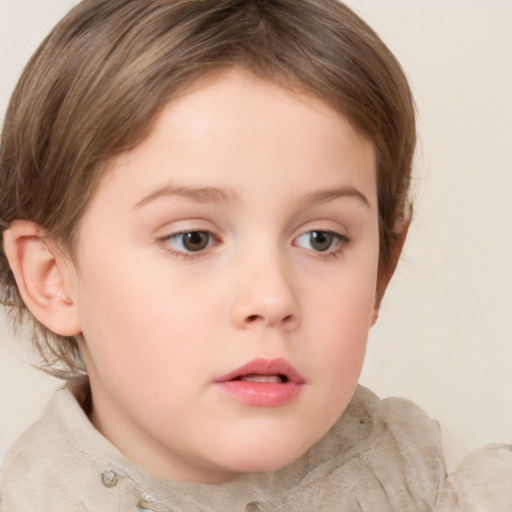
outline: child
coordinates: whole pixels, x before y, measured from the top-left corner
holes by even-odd
[[[40,420],[10,449],[1,476],[2,511],[51,510],[299,510],[387,511],[468,510],[475,505],[495,511],[511,509],[505,447],[496,447],[476,454],[451,478],[446,478],[437,425],[417,407],[402,399],[383,400],[357,385],[369,327],[377,320],[379,305],[398,260],[411,215],[408,192],[415,141],[414,109],[409,87],[398,63],[374,32],[344,5],[334,0],[110,0],[84,0],[56,27],[29,63],[12,98],[3,130],[0,166],[0,216],[3,234],[2,277],[5,303],[20,316],[29,310],[44,369],[67,379]]]

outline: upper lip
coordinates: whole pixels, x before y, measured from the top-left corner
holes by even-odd
[[[216,379],[216,382],[224,382],[236,379],[246,375],[279,375],[285,377],[286,381],[297,384],[301,384],[305,383],[305,379],[292,364],[283,358],[272,359],[258,358],[247,363],[227,373]]]

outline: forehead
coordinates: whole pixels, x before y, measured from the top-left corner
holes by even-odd
[[[275,84],[238,69],[232,69],[219,75],[211,76],[196,83],[166,105],[156,120],[148,137],[136,148],[117,157],[111,164],[104,185],[123,174],[134,182],[142,192],[147,193],[163,179],[174,180],[175,185],[241,186],[255,180],[266,182],[269,188],[285,185],[291,189],[303,186],[322,188],[322,180],[331,180],[333,174],[338,174],[341,181],[345,173],[373,195],[375,180],[375,153],[371,144],[355,130],[347,120],[324,101],[309,93]]]

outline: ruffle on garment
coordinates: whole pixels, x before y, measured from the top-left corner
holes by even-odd
[[[512,512],[512,445],[494,444],[478,450],[467,457],[453,473],[449,475],[439,493],[437,504],[433,512]]]

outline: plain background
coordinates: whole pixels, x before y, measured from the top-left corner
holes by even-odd
[[[385,297],[379,322],[370,335],[368,354],[361,381],[382,396],[405,396],[417,402],[442,425],[445,451],[449,467],[453,467],[465,454],[491,441],[512,443],[512,49],[512,0],[351,0],[347,3],[375,28],[398,57],[410,79],[418,107],[420,140],[416,161],[415,194],[416,214],[399,268]],[[59,382],[21,362],[26,357],[22,336],[15,340],[0,317],[0,461],[13,440],[38,417]],[[8,99],[23,66],[45,34],[76,1],[68,0],[0,0],[0,115],[2,119]]]

